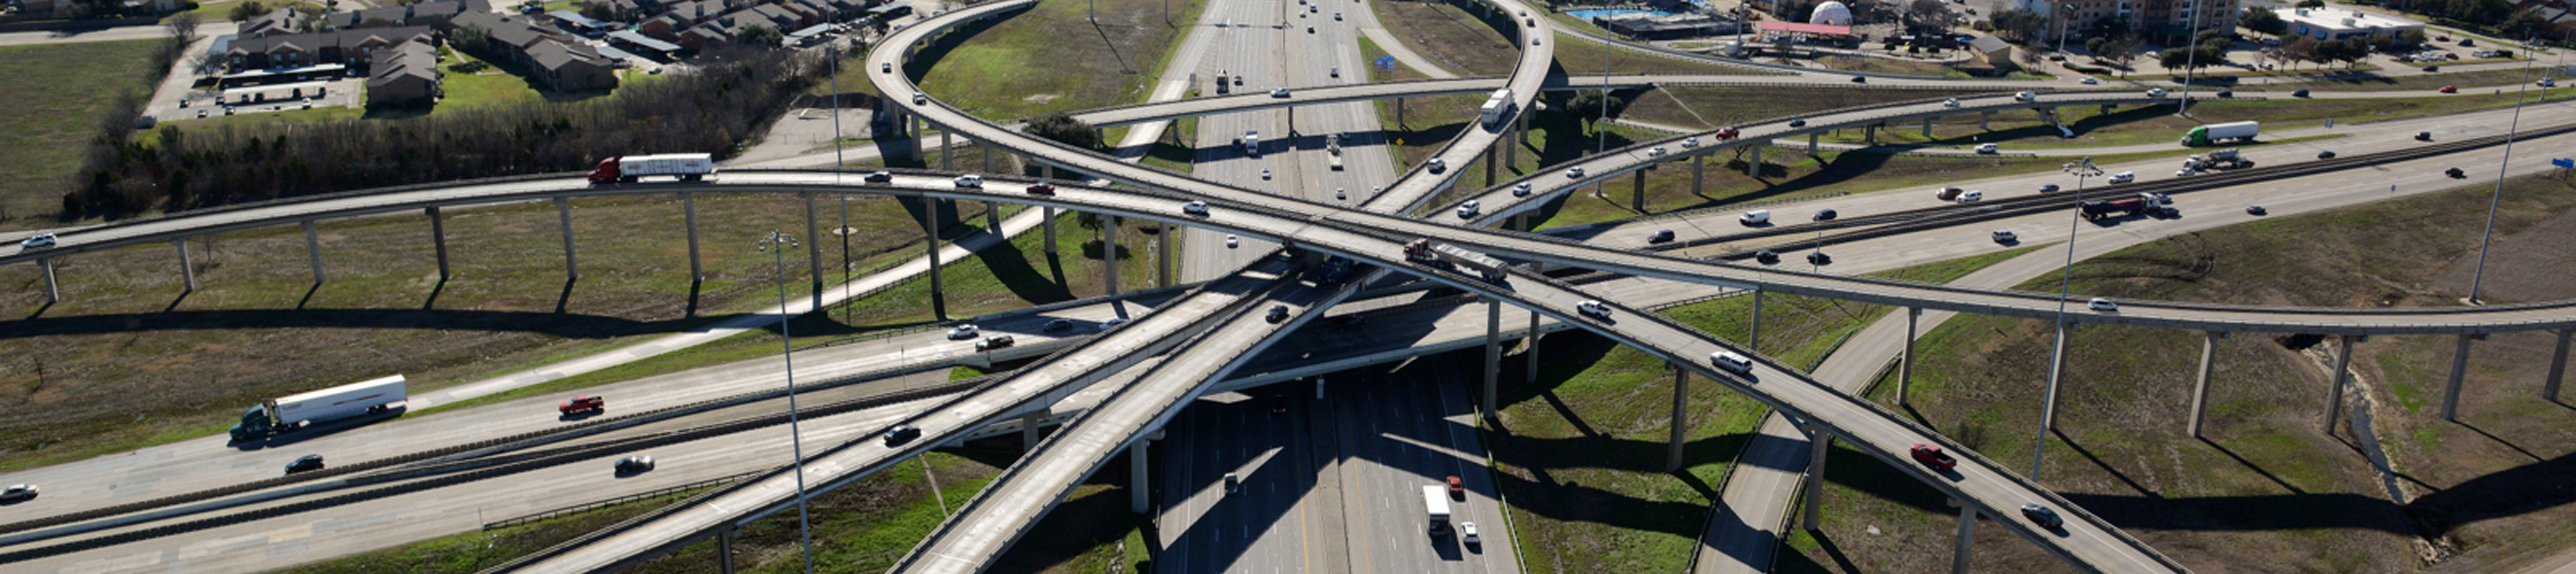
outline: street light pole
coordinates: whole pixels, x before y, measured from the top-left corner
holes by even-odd
[[[2508,131],[2508,135],[2503,152],[2503,158],[2499,163],[2499,171],[2494,188],[2489,212],[2482,237],[2478,260],[2473,276],[2472,284],[2467,301],[2471,305],[2483,305],[2480,296],[2484,270],[2499,208],[2512,150],[2518,131],[2518,123],[2524,100],[2531,82],[2528,77],[2532,58],[2526,61],[2517,95],[2517,104]],[[2526,42],[2523,46],[2527,54],[2533,44]]]
[[[835,158],[834,171],[836,183],[839,178],[839,172],[843,167],[843,134],[841,130],[841,117],[840,92],[837,85],[838,73],[838,40],[828,45],[827,53],[831,63],[832,115],[833,135],[832,142]],[[849,272],[849,252],[848,237],[850,230],[848,223],[848,191],[842,191],[838,195],[841,224],[836,234],[840,239],[843,262],[841,270],[844,274]],[[842,282],[845,303],[850,293],[847,278]],[[852,320],[850,313],[854,312],[845,307],[845,322]]]
[[[789,331],[791,315],[787,311],[787,302],[783,276],[783,252],[798,245],[794,237],[774,229],[769,235],[756,244],[756,250],[770,252],[773,256],[773,276],[779,299],[781,337],[789,406],[792,451],[794,455],[794,473],[796,480],[799,526],[806,574],[812,574],[814,564],[811,549],[810,517],[808,513],[801,446],[801,438],[793,377],[792,354],[792,336]]]
[[[2083,190],[2090,177],[2101,175],[2101,170],[2093,164],[2091,158],[2087,157],[2064,164],[2061,170],[2078,177],[2079,187],[2070,197],[2076,204],[2067,242],[2066,260],[2061,279],[2061,292],[2055,319],[2057,330],[2045,395],[2041,424],[2034,446],[2034,460],[2032,470],[2027,476],[2036,481],[2040,475],[2045,451],[2045,444],[2052,427],[2056,397],[2059,389],[2068,330],[2065,314],[2066,305],[2071,292],[2071,275],[2075,252],[2075,240],[2083,218],[2082,204]]]
[[[2194,73],[2198,48],[2197,35],[2202,14],[2201,6],[2197,0],[2192,0],[2189,11],[2187,27],[2188,31],[2185,44],[2187,56],[2185,78],[2176,115],[2187,117],[2190,91],[2196,77]]]

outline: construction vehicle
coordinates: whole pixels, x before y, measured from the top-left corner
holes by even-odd
[[[283,433],[315,423],[375,413],[382,413],[402,406],[407,401],[406,380],[401,374],[265,401],[251,407],[229,431],[235,442]]]
[[[2197,154],[2189,156],[2183,161],[2183,168],[2188,170],[2205,171],[2228,169],[2242,169],[2254,167],[2254,162],[2242,158],[2239,149],[2225,149],[2211,152],[2207,154]]]
[[[1420,263],[1449,266],[1456,269],[1475,271],[1483,280],[1492,283],[1500,283],[1505,281],[1508,264],[1488,256],[1452,245],[1434,242],[1428,239],[1418,239],[1405,245],[1404,252],[1408,260]]]

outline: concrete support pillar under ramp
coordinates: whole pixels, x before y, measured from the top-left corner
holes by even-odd
[[[1498,299],[1487,298],[1488,316],[1488,331],[1486,335],[1483,394],[1483,412],[1489,420],[1497,418],[1498,401],[1497,397],[1500,362],[1500,346],[1499,330],[1501,305]]]
[[[1994,115],[1990,110],[1986,112],[1982,112],[1979,121],[1979,128],[1981,131],[1986,130],[1990,130],[1990,122]]]
[[[1693,156],[1691,190],[1693,196],[1701,196],[1704,186],[1704,169],[1706,154]]]
[[[735,574],[732,549],[735,532],[733,528],[728,527],[719,530],[717,534],[716,552],[719,565],[719,574]]]
[[[1873,124],[1864,127],[1864,139],[1865,143],[1873,145],[1877,144],[1876,137],[1876,132],[1879,125]]]
[[[1749,157],[1746,172],[1747,176],[1757,178],[1761,176],[1763,142],[1757,142],[1748,145]]]
[[[1156,261],[1157,279],[1157,287],[1167,287],[1173,284],[1173,270],[1175,266],[1173,258],[1173,252],[1178,226],[1166,224],[1157,224],[1159,231],[1156,237],[1156,241],[1158,249],[1158,257]]]
[[[2227,332],[2211,331],[2205,334],[2194,390],[2191,415],[2188,425],[2188,433],[2195,438],[2200,438],[2204,427],[2210,379],[2213,373],[2215,348],[2217,341],[2228,337]]]
[[[306,233],[314,285],[320,285],[328,279],[323,268],[319,252],[318,239],[318,233],[315,222],[311,220],[305,220],[300,223]]]
[[[1400,130],[1406,125],[1404,120],[1405,112],[1405,99],[1400,97],[1395,99],[1396,111],[1396,124]]]
[[[1688,424],[1687,410],[1688,386],[1688,370],[1677,364],[1667,364],[1674,374],[1668,451],[1667,472],[1677,471],[1684,467]]]
[[[1831,441],[1831,436],[1823,432],[1823,427],[1811,424],[1805,428],[1811,447],[1811,453],[1808,470],[1804,479],[1804,501],[1802,527],[1810,532],[1817,532],[1820,528],[1823,484],[1826,480],[1824,474],[1826,460]]]
[[[186,238],[182,237],[172,241],[176,249],[183,275],[185,292],[192,293],[198,289],[198,283],[194,273],[191,257],[186,242]]]
[[[1118,248],[1117,240],[1121,220],[1116,216],[1106,216],[1106,225],[1103,229],[1102,245],[1104,253],[1105,269],[1105,295],[1115,297],[1119,292]]]
[[[1524,353],[1526,362],[1525,369],[1525,384],[1535,385],[1538,383],[1539,360],[1537,345],[1541,315],[1532,309],[1529,313],[1529,321],[1525,340]]]
[[[999,238],[1004,235],[1000,213],[1003,205],[997,202],[986,201],[986,222],[987,232]]]
[[[1051,411],[1041,408],[1032,410],[1021,417],[1021,431],[1024,448],[1024,452],[1033,452],[1041,439],[1039,430],[1044,417]]]
[[[48,305],[60,303],[61,299],[55,266],[51,258],[39,258],[38,261],[46,284],[47,300]]]
[[[1506,138],[1506,144],[1502,146],[1505,151],[1505,163],[1516,166],[1518,150],[1521,146],[1526,144],[1526,119],[1529,114],[1525,113],[1518,113],[1508,128],[1510,132]]]
[[[568,283],[578,279],[577,252],[575,246],[574,233],[571,223],[570,205],[568,198],[557,197],[553,200],[559,212],[559,225],[561,231]]]
[[[1645,170],[1641,169],[1634,172],[1632,188],[1632,211],[1642,212],[1645,189]]]
[[[1149,468],[1147,458],[1149,440],[1141,438],[1129,447],[1128,455],[1130,460],[1130,499],[1131,513],[1144,514],[1150,510],[1148,491],[1149,484],[1147,472]]]
[[[1921,126],[1921,136],[1929,140],[1932,136],[1934,118],[1928,117],[1923,119]]]
[[[822,260],[819,237],[820,230],[816,207],[816,193],[802,194],[804,199],[807,234],[805,242],[809,257],[809,268],[812,310],[819,311],[823,309],[824,276],[821,271]],[[936,236],[933,236],[933,249],[936,250]]]
[[[924,205],[924,225],[926,232],[926,250],[929,266],[927,274],[930,279],[932,308],[935,319],[945,319],[943,274],[941,270],[940,251],[941,246],[938,214],[939,200],[925,197],[920,200]]]
[[[2543,386],[2542,397],[2545,401],[2557,402],[2569,355],[2571,335],[2576,335],[2576,329],[2562,329],[2555,331],[2556,337],[2551,365]]]
[[[1761,324],[1761,314],[1763,302],[1763,290],[1758,286],[1753,289],[1753,300],[1749,331],[1745,347],[1748,351],[1759,353],[1758,343]]]
[[[2445,388],[2442,409],[2442,417],[2447,421],[2456,422],[2458,406],[2463,387],[2473,341],[2486,339],[2486,334],[2459,334],[2457,340],[2451,369]]]
[[[424,209],[430,220],[434,251],[439,274],[439,281],[444,282],[450,278],[450,270],[447,245],[445,240],[443,226],[443,216],[439,207],[433,206]]]
[[[1811,156],[1818,155],[1820,150],[1819,141],[1820,133],[1810,133],[1808,137],[1807,153]]]
[[[1044,252],[1051,255],[1059,253],[1056,244],[1057,237],[1055,220],[1059,217],[1055,207],[1045,207],[1043,224],[1045,237]],[[1049,180],[1054,179],[1054,166],[1047,164],[1041,164],[1042,178]]]
[[[692,194],[684,192],[679,194],[684,208],[684,216],[690,268],[693,287],[703,280],[703,273],[696,211],[694,205],[694,198]]]
[[[1951,501],[1961,509],[1955,538],[1953,562],[1951,570],[1952,574],[1968,574],[1975,529],[1980,515],[1973,505],[1966,504],[1955,500]]]
[[[940,142],[942,154],[940,165],[941,171],[952,171],[953,159],[952,130],[943,127]]]
[[[1483,154],[1483,157],[1485,186],[1490,187],[1496,182],[1496,164],[1494,160],[1495,150],[1493,147],[1488,147]]]
[[[2056,399],[2063,374],[2067,340],[2069,336],[2070,324],[2064,320],[2056,321],[2056,332],[2050,362],[2050,369],[2047,374],[2042,409],[2041,422],[2034,445],[2034,460],[2032,469],[2027,476],[2034,481],[2038,480],[2044,459],[2045,445],[2054,423]]]
[[[2330,377],[2331,381],[2326,399],[2323,428],[2326,434],[2332,435],[2338,422],[2344,389],[2348,381],[2349,363],[2356,343],[2366,340],[2365,336],[2342,335],[2333,363],[2333,370]]]
[[[1910,393],[1910,375],[1913,364],[1917,326],[1921,311],[1920,307],[1909,307],[1905,309],[1906,325],[1903,337],[1903,346],[1899,359],[1897,402],[1901,405],[1908,404]]]

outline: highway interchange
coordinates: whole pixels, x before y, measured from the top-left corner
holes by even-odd
[[[1394,267],[1403,267],[1400,256],[1394,255],[1388,245],[1396,238],[1416,236],[1440,237],[1464,244],[1475,245],[1492,253],[1509,255],[1514,259],[1549,262],[1554,264],[1604,268],[1652,278],[1621,281],[1617,284],[1661,285],[1662,292],[1689,291],[1688,285],[1680,285],[1678,290],[1672,281],[1701,285],[1717,285],[1741,288],[1757,285],[1779,292],[1806,293],[1901,304],[1914,303],[1924,307],[2027,316],[2044,316],[2034,309],[2041,303],[2054,304],[2053,297],[2018,296],[2007,294],[1978,293],[1963,289],[1958,290],[1940,289],[1911,285],[1884,285],[1873,282],[1832,277],[1776,272],[1750,272],[1722,265],[1709,265],[1636,254],[1626,252],[1634,243],[1610,239],[1632,237],[1648,228],[1643,225],[1617,226],[1593,239],[1609,247],[1600,248],[1570,245],[1515,236],[1495,236],[1380,217],[1365,217],[1360,214],[1344,212],[1336,213],[1335,220],[1359,225],[1363,228],[1388,229],[1390,237],[1373,237],[1350,226],[1338,225],[1317,225],[1272,213],[1236,213],[1240,211],[1261,211],[1259,198],[1247,195],[1240,189],[1200,185],[1186,187],[1173,185],[1169,188],[1194,193],[1211,198],[1210,202],[1218,205],[1215,216],[1204,220],[1180,217],[1172,208],[1178,200],[1167,194],[1141,193],[1125,193],[1106,190],[1080,190],[1069,188],[1065,191],[1060,207],[1096,212],[1117,213],[1131,217],[1166,221],[1242,234],[1247,238],[1296,238],[1301,246],[1345,255],[1365,258]],[[2484,311],[2476,313],[2385,313],[2364,315],[2323,310],[2271,310],[2219,309],[2179,304],[2167,306],[2132,304],[2116,317],[2087,318],[2090,320],[2104,320],[2203,329],[2251,331],[2276,331],[2297,330],[2313,332],[2326,327],[2341,326],[2356,331],[2381,332],[2464,332],[2469,330],[2492,331],[2561,327],[2568,323],[2567,313],[2554,306],[2533,306],[2528,308]],[[577,185],[559,180],[536,180],[522,182],[466,187],[436,189],[419,193],[420,197],[405,198],[388,195],[374,195],[276,206],[276,209],[294,210],[294,213],[237,213],[229,215],[234,221],[219,221],[226,218],[226,214],[207,214],[203,217],[192,217],[162,221],[171,225],[160,227],[148,224],[124,226],[99,230],[105,240],[95,241],[84,235],[66,234],[74,240],[67,242],[67,247],[82,248],[104,248],[116,245],[163,240],[169,234],[203,233],[215,229],[230,229],[269,225],[301,218],[340,217],[364,213],[411,210],[427,205],[472,203],[511,200],[515,199],[614,192],[595,192],[577,189]],[[1708,349],[1724,345],[1686,329],[1656,321],[1643,321],[1638,324],[1628,324],[1630,318],[1646,318],[1636,310],[1652,306],[1653,296],[1633,296],[1618,291],[1600,290],[1593,284],[1580,289],[1550,284],[1533,276],[1516,276],[1511,283],[1519,293],[1492,292],[1475,283],[1458,283],[1459,277],[1431,273],[1432,279],[1452,282],[1454,286],[1485,291],[1488,296],[1510,300],[1516,304],[1535,304],[1534,308],[1550,315],[1548,323],[1552,326],[1564,325],[1573,318],[1565,315],[1573,300],[1598,295],[1602,300],[1633,305],[1621,307],[1617,315],[1620,323],[1607,326],[1591,324],[1595,328],[1608,330],[1610,336],[1641,347],[1654,349],[1681,364],[1695,365],[1704,377],[1716,374],[1705,370],[1705,360],[1692,360],[1694,356],[1705,357]],[[1849,424],[1866,427],[1858,430],[1842,429],[1854,436],[1842,436],[1847,440],[1859,439],[1873,447],[1880,449],[1878,453],[1890,463],[1909,468],[1898,455],[1889,455],[1901,449],[1905,440],[1928,440],[1918,437],[1919,431],[1885,425],[1873,426],[1862,424],[1875,417],[1863,412],[1868,410],[1865,405],[1838,404],[1824,396],[1776,398],[1792,402],[1784,410],[1795,413],[1807,413],[1802,418],[1827,422],[1831,424]],[[721,181],[702,189],[707,192],[843,189],[854,185],[835,175],[782,173],[776,174],[737,173],[728,175]],[[2106,537],[2100,532],[2089,532],[2079,527],[2078,537],[2093,536],[2080,541],[2088,548],[2061,550],[2061,555],[2076,554],[2081,562],[2106,571],[2125,571],[2141,569],[2161,569],[2152,558],[2143,560],[2138,557],[2102,559],[2096,556],[2116,556],[2124,552],[2118,547],[2134,545],[2134,541],[2121,543],[2116,537]],[[1102,175],[1119,180],[1139,179],[1172,182],[1168,175],[1142,172],[1137,168],[1123,168],[1100,163],[1095,158],[1063,155],[1062,150],[1026,149],[1043,147],[1020,142],[1010,142],[1011,136],[992,133],[978,135],[1021,147],[1006,146],[1018,151],[1050,159],[1062,158],[1087,173]],[[998,191],[987,194],[971,193],[947,189],[944,178],[935,175],[896,181],[894,185],[874,186],[869,192],[883,192],[889,188],[903,194],[906,189],[919,194],[974,199],[1018,200],[1027,199],[1013,196],[1013,187],[998,181],[990,185]],[[2009,473],[1998,472],[1991,476],[1984,474],[1962,477],[1961,489],[1974,491],[1970,498],[1981,500],[2003,500],[2032,497],[2026,489],[2007,478]],[[1243,179],[1255,164],[1247,161],[1223,161],[1224,158],[1208,157],[1194,173],[1232,184],[1239,188],[1261,189],[1257,183]],[[809,430],[808,439],[827,445],[863,435],[899,416],[879,414],[872,419],[825,427],[833,430],[826,432]],[[1416,397],[1411,404],[1421,404],[1424,409],[1458,419],[1444,423],[1429,423],[1431,428],[1439,428],[1445,424],[1473,424],[1459,416],[1468,407],[1464,398],[1440,396],[1436,388],[1431,388],[1434,398],[1424,399]],[[1312,129],[1314,134],[1326,133],[1336,125],[1335,115],[1326,113],[1337,106],[1317,106],[1313,108],[1301,108],[1297,118],[1301,133]],[[1593,171],[1596,178],[1618,173],[1622,168],[1631,169],[1645,163],[1646,158],[1614,153],[1590,159],[1584,165],[1598,166]],[[1323,206],[1301,206],[1297,209],[1327,212],[1332,202],[1327,197],[1317,197],[1324,188],[1301,179],[1280,185],[1279,189],[1304,190],[1305,200]],[[2434,168],[2408,172],[2401,166],[2388,166],[2398,174],[2391,177],[2392,183],[2401,182],[2409,188],[2418,186],[2435,187]],[[2298,209],[2306,206],[2300,201],[2314,201],[2320,205],[2354,201],[2349,190],[2343,190],[2340,195],[2321,193],[2319,199],[2309,200],[2286,197],[2282,200],[2268,199],[2263,201],[2277,205],[2276,209]],[[1775,387],[1778,383],[1800,384],[1814,384],[1796,373],[1765,365],[1755,378]],[[1437,184],[1419,183],[1406,188],[1404,195],[1389,195],[1398,199],[1388,201],[1383,207],[1395,208],[1406,207],[1435,191]],[[1535,181],[1560,183],[1545,193],[1533,194],[1533,202],[1549,193],[1562,192],[1582,183],[1553,175],[1564,166],[1556,166],[1550,171],[1543,171],[1530,178]],[[2216,216],[2208,219],[2192,218],[2189,223],[2223,222],[2242,217],[2231,217],[2232,212],[2223,205],[2206,206],[2216,209],[2201,209],[2194,205],[2193,196],[2183,196],[2184,206],[2197,208],[2192,213],[2204,213]],[[1440,472],[1436,467],[1439,459],[1435,458],[1418,464],[1406,463],[1403,470],[1390,471],[1405,475],[1414,475],[1415,480],[1436,479]],[[1196,262],[1187,268],[1205,269],[1212,265],[1240,264],[1268,253],[1269,249],[1254,249],[1248,244],[1246,249],[1236,250],[1231,261]],[[1910,192],[1867,196],[1873,201],[1891,206],[1916,207],[1921,200],[1911,200],[1912,196],[1929,194]],[[1177,475],[1183,484],[1207,485],[1212,469],[1191,470],[1184,467],[1168,470],[1166,475]],[[1374,123],[1359,123],[1374,116],[1366,104],[1345,104],[1342,120],[1365,128]],[[1322,168],[1319,154],[1305,153],[1294,163],[1299,166],[1290,170],[1301,174],[1331,171]],[[1718,213],[1689,221],[1696,229],[1720,229],[1731,220],[1731,213]],[[1181,502],[1174,508],[1188,508],[1191,500],[1206,497],[1204,492],[1191,493],[1184,487],[1166,487],[1168,492],[1180,497]],[[272,461],[246,460],[254,457],[237,456],[227,462],[244,469],[267,469]],[[1879,262],[1858,258],[1846,258],[1838,272],[1856,272]],[[1370,166],[1374,169],[1382,169],[1393,164],[1381,158],[1373,161],[1362,160],[1363,155],[1347,158],[1353,167]],[[1468,309],[1452,314],[1468,315],[1465,330],[1469,339],[1483,328],[1474,325],[1473,315],[1481,315],[1472,309],[1482,305],[1470,305]],[[1145,328],[1153,318],[1172,316],[1165,314],[1150,314],[1148,322],[1140,322],[1124,329],[1122,334],[1136,334],[1141,338],[1151,330]],[[940,118],[953,130],[964,130],[979,122],[954,116]],[[2025,233],[2026,241],[2039,242],[2050,241],[2044,230],[2052,225],[2042,224]],[[1798,135],[1795,131],[1766,132],[1762,126],[1749,126],[1747,134],[1765,137]],[[1190,345],[1232,345],[1235,349],[1256,345],[1254,340],[1227,342],[1199,340]],[[1102,377],[1109,381],[1120,381],[1125,379],[1107,376],[1120,369],[1094,368],[1083,371],[1085,376]],[[1009,408],[1024,405],[1027,401],[1006,401],[993,406],[996,417],[1010,415]],[[1827,125],[1847,125],[1850,121],[1834,121],[1823,114],[1812,119],[1811,128]],[[355,440],[368,435],[360,433],[368,428],[316,440]],[[1274,482],[1254,482],[1250,487],[1279,487],[1298,488],[1294,482],[1283,484],[1274,480],[1288,480],[1263,477]],[[1032,504],[1013,504],[1009,510],[1022,513],[1034,513],[1044,510]],[[1202,120],[1200,141],[1212,141],[1209,125],[1226,123]],[[990,420],[955,423],[959,432],[968,432]],[[523,413],[496,417],[515,420],[520,425],[537,421]],[[1130,349],[1100,350],[1109,356],[1143,355]],[[1102,443],[1089,450],[1095,455],[1116,450],[1116,445]],[[1841,201],[1834,205],[1849,214],[1866,213],[1867,207],[1845,207]],[[1928,255],[1907,254],[1900,257],[1908,261],[1923,261],[1941,258]],[[1259,121],[1251,118],[1268,118],[1271,114],[1235,114],[1247,117],[1242,125],[1254,125]],[[150,491],[129,489],[117,494],[122,501]],[[2012,513],[1989,508],[1990,515],[2001,520],[2011,520]],[[1206,532],[1215,537],[1221,528],[1203,529],[1171,529],[1187,533]],[[1232,369],[1203,364],[1193,367],[1204,373]],[[1352,177],[1350,181],[1386,181],[1375,174]],[[1399,492],[1393,497],[1397,508],[1410,499],[1409,493]],[[1299,175],[1294,177],[1315,177],[1314,183],[1331,181],[1329,172],[1318,175]],[[1352,152],[1383,153],[1381,146],[1364,146]],[[869,370],[855,365],[835,365],[846,373]],[[1265,509],[1247,508],[1228,512],[1264,513],[1281,511]],[[1499,219],[1506,209],[1498,206],[1486,220]],[[22,253],[6,254],[11,262],[29,259]],[[1211,550],[1225,553],[1226,543],[1220,542],[1210,544]],[[1224,153],[1222,146],[1202,149],[1202,154]],[[771,460],[784,456],[774,451],[757,453]],[[1452,447],[1448,448],[1469,452],[1482,452],[1480,447]],[[1513,567],[1515,561],[1504,559],[1496,561],[1505,568]],[[1237,133],[1231,128],[1215,129],[1216,134]],[[381,444],[370,444],[371,448],[403,450]],[[1487,205],[1506,206],[1511,202],[1499,199]],[[1078,480],[1088,469],[1069,471]],[[676,190],[672,188],[659,188],[645,191],[663,193]],[[1286,131],[1275,123],[1269,128],[1262,128],[1265,134],[1274,129]],[[1406,182],[1429,181],[1433,178],[1411,177]],[[1851,249],[1863,253],[1887,253],[1872,249]],[[895,363],[918,362],[922,360],[897,358]],[[1175,355],[1175,359],[1165,359],[1165,363],[1190,363],[1176,360],[1182,355]],[[2161,175],[2157,170],[2139,170],[2142,174]],[[2093,247],[2088,243],[2088,251],[2108,250],[2108,247]],[[1489,492],[1489,486],[1480,486],[1476,489],[1480,494]],[[1288,385],[1286,391],[1300,391],[1300,385]],[[1453,470],[1448,473],[1480,476],[1484,473],[1461,473]],[[957,349],[953,346],[937,352],[955,353]],[[938,443],[932,440],[925,440],[918,444],[927,446]],[[1207,245],[1200,239],[1193,239],[1191,245]],[[495,409],[473,409],[464,412],[487,412]],[[1158,342],[1165,342],[1170,335],[1153,338]],[[1814,395],[1836,395],[1830,391],[1820,391]],[[1254,462],[1239,455],[1237,459],[1244,463]],[[1354,541],[1371,537],[1354,534]],[[1500,523],[1498,516],[1482,519]],[[1256,32],[1278,30],[1265,28],[1254,28]],[[1222,319],[1222,313],[1204,313]],[[1189,389],[1187,377],[1182,377],[1185,389]],[[1472,157],[1475,152],[1469,149],[1463,155]],[[629,391],[626,396],[647,396]],[[2044,220],[2054,220],[2063,216],[2059,216],[2040,218]],[[1981,235],[1982,231],[1971,231],[1967,235]],[[1256,410],[1250,414],[1272,416]],[[1372,495],[1383,498],[1387,494],[1380,492]],[[1162,403],[1171,405],[1171,398],[1167,397]],[[889,460],[900,461],[901,456],[892,456]],[[1242,540],[1235,540],[1234,545],[1247,544]],[[1258,69],[1247,63],[1243,69]],[[922,110],[926,113],[936,114],[938,110]],[[1975,241],[1957,243],[1974,246]],[[1238,405],[1234,405],[1240,410],[1253,410]],[[1394,411],[1387,416],[1393,417],[1402,411]],[[1068,427],[1068,433],[1082,427]],[[1826,417],[1825,412],[1841,413]],[[1167,515],[1165,520],[1174,520],[1175,516]],[[224,477],[213,477],[218,484]],[[527,404],[520,404],[519,409],[527,409]],[[1185,520],[1184,523],[1195,524],[1195,520]],[[1451,165],[1465,164],[1462,159]],[[1257,340],[1267,340],[1267,337],[1253,337]],[[1422,411],[1414,411],[1417,420]],[[2137,97],[2125,95],[2116,98],[2133,98]],[[1354,458],[1345,454],[1344,461]],[[75,497],[82,496],[76,493],[66,493]],[[1247,87],[1260,87],[1256,82]],[[1422,435],[1428,435],[1428,430],[1421,430]],[[1306,127],[1311,119],[1314,127]],[[1238,449],[1239,454],[1251,451]],[[666,398],[657,396],[653,400],[662,400]],[[1085,197],[1095,193],[1100,197]],[[1558,253],[1561,249],[1573,253]],[[743,460],[763,460],[758,457]],[[1263,476],[1257,472],[1248,476]],[[1302,517],[1305,511],[1301,510],[1297,513]],[[396,424],[419,422],[402,421]],[[48,497],[56,496],[49,490]],[[1406,531],[1415,530],[1411,528],[1400,528]],[[1211,417],[1224,415],[1210,413]],[[1216,377],[1200,376],[1212,380]],[[1089,317],[1099,317],[1096,312]],[[1290,523],[1284,519],[1279,524]],[[1500,133],[1488,134],[1498,137]],[[1255,292],[1248,289],[1242,293]],[[1222,65],[1237,65],[1230,62]],[[1218,524],[1229,524],[1230,520]]]

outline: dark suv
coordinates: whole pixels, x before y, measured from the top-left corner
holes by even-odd
[[[321,470],[325,468],[324,458],[320,455],[307,455],[297,459],[285,467],[285,473],[289,475],[305,472]]]

